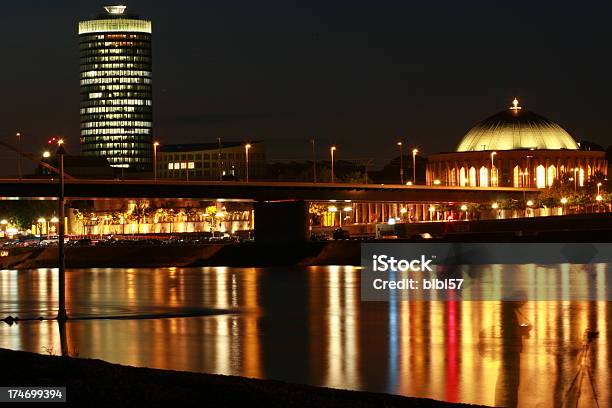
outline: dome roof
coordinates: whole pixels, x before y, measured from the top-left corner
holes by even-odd
[[[481,150],[545,149],[579,149],[578,145],[569,133],[557,124],[535,113],[522,109],[518,104],[516,98],[511,107],[488,118],[477,124],[465,134],[457,148],[458,152]]]

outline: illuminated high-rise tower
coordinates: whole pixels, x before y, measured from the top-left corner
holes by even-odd
[[[110,166],[139,171],[151,170],[152,154],[152,63],[151,44],[152,22],[126,13],[124,6],[105,6],[106,12],[94,19],[79,22],[80,54],[80,89],[81,93],[80,118],[82,153],[87,156],[98,156],[107,158]]]

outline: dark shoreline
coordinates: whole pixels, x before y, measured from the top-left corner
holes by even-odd
[[[67,401],[70,405],[87,406],[169,406],[173,404],[177,406],[252,407],[413,407],[433,408],[438,407],[479,407],[476,405],[448,403],[429,399],[414,398],[378,393],[343,390],[287,383],[279,381],[254,379],[239,377],[132,367],[109,363],[101,360],[48,356],[25,352],[0,349],[0,386],[67,386]]]

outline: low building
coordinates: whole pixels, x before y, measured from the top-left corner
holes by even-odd
[[[566,174],[581,187],[592,176],[599,174],[607,175],[607,163],[604,151],[582,149],[572,136],[559,125],[535,113],[521,108],[515,98],[512,107],[492,116],[477,124],[465,134],[455,152],[434,154],[429,156],[427,168],[427,184],[432,185],[466,186],[477,187],[522,187],[545,188],[552,186],[555,181]]]
[[[266,177],[266,158],[264,142],[256,141],[251,143],[235,142],[211,143],[177,144],[160,145],[157,149],[156,157],[157,165],[157,178],[192,180],[247,180],[247,151],[248,153],[248,179],[261,179]]]

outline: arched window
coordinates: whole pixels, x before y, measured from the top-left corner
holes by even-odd
[[[449,180],[450,178],[450,183],[448,183],[452,186],[456,186],[457,184],[457,172],[456,168],[453,167],[450,171],[450,175]]]
[[[467,186],[467,184],[466,169],[463,167],[461,167],[459,173],[459,185],[462,186]]]
[[[475,167],[471,166],[469,170],[469,185],[473,187],[477,186],[477,174]]]
[[[487,187],[489,186],[488,173],[488,169],[484,166],[483,165],[480,169],[479,174],[480,172],[479,176],[480,186],[483,187]]]
[[[521,187],[523,183],[522,180],[522,172],[519,166],[517,165],[516,165],[513,170],[513,186],[516,188]]]
[[[545,188],[546,186],[546,171],[544,166],[543,165],[539,165],[536,169],[536,187],[539,188]]]
[[[557,177],[556,167],[554,165],[550,165],[547,170],[547,184],[549,187],[553,185],[554,182]]]

